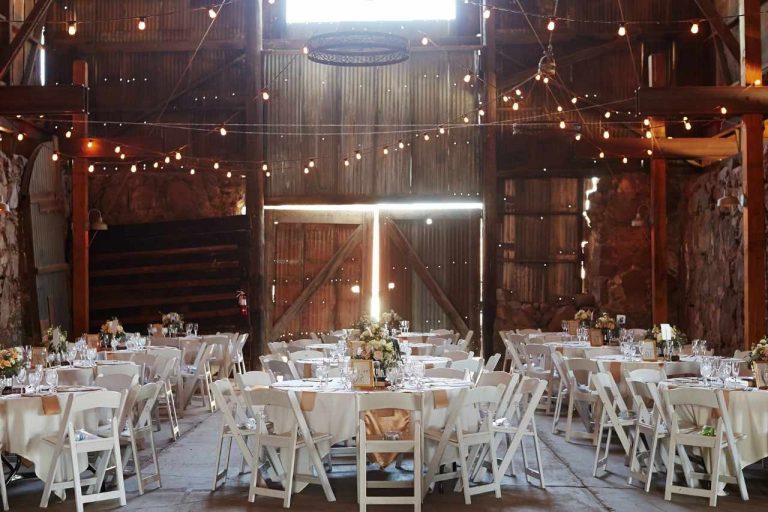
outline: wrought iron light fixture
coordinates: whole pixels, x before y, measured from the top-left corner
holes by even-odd
[[[406,61],[409,57],[409,42],[406,38],[386,33],[362,31],[347,31],[316,35],[310,38],[306,45],[307,53],[309,60],[322,64],[328,65],[354,67],[368,67],[390,65]]]

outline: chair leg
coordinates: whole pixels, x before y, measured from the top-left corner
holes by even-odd
[[[290,448],[289,457],[288,469],[286,477],[285,494],[283,505],[284,508],[290,508],[291,499],[293,490],[293,483],[295,471],[296,447],[296,442],[295,431],[293,442]]]
[[[367,475],[365,445],[365,438],[358,439],[357,474],[357,492],[359,512],[366,512],[367,508]],[[417,476],[414,472],[414,478]]]
[[[716,507],[718,494],[720,485],[721,460],[723,455],[722,448],[711,450],[712,464],[711,484],[709,500],[709,505],[712,507]],[[721,446],[721,439],[718,438],[718,445]],[[719,431],[718,434],[722,435]]]
[[[655,471],[655,459],[658,446],[658,438],[655,434],[651,442],[650,452],[648,457],[647,466],[647,473],[645,485],[645,491],[646,493],[650,491],[650,487],[654,471]]]
[[[162,488],[161,474],[160,470],[158,457],[154,440],[154,436],[150,428],[149,432],[149,436],[150,446],[152,454],[152,459],[155,470],[155,475],[156,473],[158,487]]]
[[[668,456],[667,461],[667,471],[664,500],[671,502],[673,481],[675,468],[675,460],[676,440],[673,436],[669,442]]]
[[[139,495],[144,495],[144,490],[143,479],[141,473],[141,466],[135,436],[132,431],[130,440],[132,456],[133,456],[138,487]]]
[[[71,468],[73,475],[73,480],[76,508],[77,512],[83,512],[82,488],[81,484],[80,475],[78,469],[78,455],[74,440],[70,440],[70,456]],[[122,475],[121,466],[116,466],[116,474]],[[99,493],[99,487],[94,491]]]
[[[4,512],[9,510],[5,480],[4,470],[2,466],[2,462],[0,462],[0,492],[2,499],[2,504]],[[0,450],[3,448],[0,444]]]
[[[572,427],[573,415],[574,407],[575,407],[573,394],[569,393],[569,398],[567,419],[566,426],[566,441],[571,442]]]
[[[467,468],[468,453],[466,447],[462,445],[459,445],[460,461],[460,475],[463,491],[466,506],[467,505],[471,505],[471,499],[469,482],[469,478]]]
[[[540,488],[545,489],[546,487],[544,474],[543,469],[543,461],[541,455],[540,446],[540,442],[537,433],[534,428],[534,433],[533,437],[537,468],[539,476]]]
[[[414,497],[415,501],[414,506],[414,512],[421,512],[422,496],[422,487],[423,481],[422,472],[422,457],[421,448],[417,439],[414,448]]]

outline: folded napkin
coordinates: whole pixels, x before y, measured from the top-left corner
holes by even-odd
[[[303,364],[303,377],[306,378],[311,378],[312,376],[312,365],[310,364]]]
[[[446,390],[433,390],[432,394],[433,396],[433,405],[434,409],[438,409],[447,408],[449,405],[449,399],[448,394]]]
[[[302,411],[311,411],[315,408],[316,393],[311,391],[303,391],[300,395],[300,406]]]
[[[44,415],[48,416],[52,415],[56,415],[61,413],[61,409],[59,401],[57,395],[42,395],[41,398],[43,409]]]

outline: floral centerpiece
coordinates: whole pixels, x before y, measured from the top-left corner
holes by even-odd
[[[103,341],[110,341],[113,339],[120,341],[126,338],[126,334],[122,325],[117,317],[113,317],[103,323],[100,329],[100,336]]]
[[[353,329],[357,329],[361,331],[361,332],[365,330],[370,328],[374,322],[372,318],[367,314],[363,314],[352,326]]]
[[[581,324],[583,324],[591,322],[593,314],[590,310],[581,309],[574,314],[574,319],[578,321]]]
[[[616,329],[616,322],[614,318],[609,316],[607,313],[602,313],[595,321],[595,325],[594,325],[596,329],[601,329],[605,330],[606,329],[612,331]]]
[[[23,362],[22,352],[19,347],[13,347],[9,348],[4,348],[0,349],[0,375],[6,378],[15,376],[18,372]]]
[[[67,331],[62,330],[60,325],[55,327],[51,327],[47,329],[43,337],[43,343],[49,353],[60,354],[66,353],[67,349]]]
[[[399,347],[396,338],[390,336],[386,329],[379,324],[374,322],[366,329],[361,334],[360,339],[361,343],[354,356],[355,359],[371,360],[379,363],[381,370],[395,365],[400,358]]]
[[[385,312],[381,313],[380,318],[381,324],[387,325],[390,329],[399,327],[399,324],[403,319],[398,313],[391,309]]]
[[[687,343],[687,335],[682,330],[675,326],[671,326],[672,330],[672,342],[674,347],[681,347]],[[659,325],[654,325],[651,329],[646,332],[645,339],[655,340],[659,344],[664,342],[661,329]]]
[[[754,345],[748,357],[750,363],[764,363],[768,364],[768,337],[763,337],[758,343]]]
[[[162,315],[162,323],[165,333],[172,331],[179,332],[183,331],[184,326],[183,317],[182,315],[176,312],[171,312]]]

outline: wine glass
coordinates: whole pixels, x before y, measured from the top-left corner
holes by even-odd
[[[328,376],[329,370],[328,366],[324,362],[317,366],[316,372],[317,376],[320,381],[320,387],[323,388],[325,387]]]
[[[86,349],[86,356],[89,363],[89,366],[94,366],[97,353],[97,352],[96,348],[90,347]]]
[[[567,334],[568,332],[568,321],[566,320],[562,320],[561,323],[561,328],[564,334]]]
[[[147,324],[147,332],[149,337],[151,337],[154,333],[154,328],[153,324],[149,323],[151,324]]]
[[[69,364],[69,366],[73,366],[75,360],[77,355],[77,348],[73,347],[71,347],[67,349],[66,355],[66,359]]]
[[[55,393],[58,385],[58,372],[54,369],[49,369],[45,371],[45,381],[49,388],[49,392]]]
[[[702,357],[700,364],[700,371],[701,375],[704,379],[706,385],[708,385],[708,380],[712,373],[713,367],[711,358],[707,357]]]
[[[42,377],[42,373],[39,366],[35,370],[31,372],[28,377],[29,383],[33,393],[37,393],[39,390],[39,386],[41,382]]]
[[[15,374],[15,378],[17,385],[17,387],[22,389],[22,391],[27,378],[27,372],[26,368],[22,366],[23,367],[20,367],[16,375]]]
[[[742,361],[738,360],[733,360],[731,366],[731,375],[734,381],[734,382],[738,382],[740,374]]]

